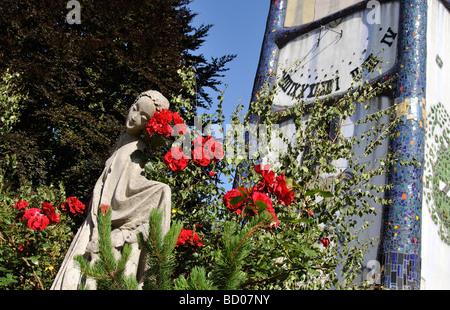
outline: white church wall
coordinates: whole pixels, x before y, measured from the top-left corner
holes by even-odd
[[[421,254],[422,258],[421,289],[450,289],[450,222],[448,216],[450,212],[450,196],[447,188],[450,184],[450,157],[448,151],[450,135],[450,98],[447,93],[450,85],[450,13],[439,0],[429,0],[428,5],[427,48],[427,94],[426,98],[427,110],[426,144],[425,155],[424,184],[424,192],[422,214],[422,243]]]
[[[353,78],[365,61],[371,61],[373,55],[382,60],[378,65],[378,69],[372,73],[365,72],[362,80],[372,80],[379,76],[387,73],[394,69],[397,53],[397,40],[399,8],[399,3],[394,1],[383,3],[380,7],[382,24],[369,23],[366,18],[371,9],[361,10],[309,32],[292,40],[281,48],[277,71],[277,76],[283,83],[274,99],[274,106],[290,108],[294,103],[292,95],[300,97],[307,102],[314,99],[314,91],[320,86],[325,88],[329,91],[331,96],[343,94],[353,87]],[[356,125],[357,121],[363,119],[369,114],[393,106],[393,98],[389,96],[380,96],[365,103],[371,107],[367,110],[360,106],[352,116],[345,120],[341,129],[344,137],[357,137],[370,130],[374,126],[378,128],[389,123],[389,117],[383,117],[378,124],[372,123]],[[366,215],[364,219],[359,219],[360,224],[356,229],[368,222],[372,223],[367,230],[355,237],[361,242],[369,240],[374,240],[373,246],[368,249],[364,256],[363,264],[366,268],[361,274],[359,281],[363,282],[368,279],[367,274],[375,268],[382,223],[382,205],[371,203],[377,215]],[[360,145],[354,146],[355,156],[353,160],[362,163],[367,163],[370,170],[376,168],[380,159],[385,159],[388,152],[389,140],[387,139],[368,156],[361,156],[365,147],[376,138],[373,136],[361,141]],[[286,22],[298,25],[300,20],[294,22],[288,19],[301,13],[298,9],[295,13],[288,11],[310,2],[322,9],[326,1],[297,1],[288,1]],[[319,10],[315,10],[314,20],[344,8],[359,1],[341,1],[339,7],[333,6],[327,7],[336,11],[322,10],[322,16]],[[280,131],[287,136],[292,136],[296,129],[292,121],[287,120],[280,125]],[[371,183],[381,186],[387,184],[386,174],[372,179]],[[335,162],[340,171],[347,169],[350,164],[344,160]],[[277,166],[276,153],[268,157],[267,162]],[[278,140],[278,145],[275,150],[283,151],[287,148]],[[331,176],[322,175],[323,180]],[[379,197],[385,194],[379,193]],[[302,159],[298,158],[299,164]]]
[[[392,97],[386,96],[381,96],[373,98],[367,102],[368,108],[359,105],[352,116],[342,121],[341,132],[345,138],[357,137],[357,138],[370,132],[374,128],[380,128],[390,123],[389,116],[385,116],[378,120],[366,123],[358,123],[370,114],[389,108],[393,103]],[[356,240],[362,244],[372,239],[372,245],[367,250],[364,255],[363,267],[366,267],[361,274],[358,280],[361,283],[367,280],[367,274],[375,267],[369,266],[369,262],[376,261],[382,223],[382,204],[372,202],[371,207],[375,209],[376,214],[367,214],[362,218],[357,218],[358,224],[354,230],[359,230],[361,226],[370,223],[369,227],[357,235],[355,235],[355,247],[356,245]],[[373,136],[360,139],[360,145],[354,145],[354,157],[352,160],[360,164],[367,164],[367,169],[374,169],[378,168],[381,160],[385,159],[388,153],[389,145],[389,139],[383,139],[381,145],[375,148],[373,152],[365,157],[364,151],[367,146],[373,143],[377,136]],[[272,138],[271,145],[272,152],[264,159],[264,163],[268,163],[276,169],[278,164],[277,160],[279,153],[286,152],[287,148],[276,133]],[[292,120],[287,120],[280,124],[279,131],[286,137],[294,139],[296,129]],[[352,163],[342,159],[335,162],[337,169],[337,174],[344,171],[349,173],[350,178],[352,172],[351,167]],[[387,183],[386,174],[371,178],[370,183],[381,187]],[[327,175],[323,174],[320,176],[325,184],[328,178],[332,178],[336,175]],[[383,192],[377,194],[378,197],[385,198]],[[301,158],[297,158],[297,162],[301,165]],[[305,117],[303,123],[307,122]]]

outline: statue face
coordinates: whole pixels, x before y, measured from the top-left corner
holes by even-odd
[[[153,100],[147,97],[142,97],[136,102],[132,105],[129,111],[126,122],[126,129],[127,133],[132,134],[139,134],[143,130],[153,114],[155,113],[156,109],[155,104],[154,106]]]

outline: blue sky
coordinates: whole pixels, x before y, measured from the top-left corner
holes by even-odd
[[[228,54],[235,54],[236,58],[228,64],[229,71],[224,72],[224,76],[221,80],[223,84],[220,89],[225,90],[223,107],[226,118],[226,122],[230,122],[230,117],[240,103],[245,106],[242,112],[246,112],[250,102],[254,80],[260,56],[270,4],[270,0],[193,0],[189,7],[198,14],[194,20],[193,25],[209,24],[213,25],[202,47],[196,53],[205,55],[207,59],[218,57]],[[222,178],[223,186],[228,190],[232,189],[232,184]],[[216,98],[217,94],[211,90],[212,98]]]
[[[209,24],[213,25],[202,47],[196,52],[205,55],[208,60],[212,57],[219,57],[228,54],[237,54],[236,58],[228,64],[229,70],[224,73],[225,77],[221,79],[224,85],[220,88],[225,90],[224,112],[228,121],[237,104],[242,103],[245,107],[244,112],[248,108],[260,55],[270,3],[270,0],[193,0],[189,7],[198,14],[194,21],[193,25]],[[217,98],[216,93],[212,98]]]

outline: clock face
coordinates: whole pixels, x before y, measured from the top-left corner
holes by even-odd
[[[313,100],[317,92],[321,94],[337,94],[345,92],[351,87],[355,77],[361,73],[363,80],[372,80],[387,73],[395,64],[397,45],[399,6],[398,2],[381,3],[380,10],[380,24],[370,23],[367,17],[372,13],[371,8],[360,11],[332,22],[294,39],[281,48],[277,72],[277,77],[282,84],[274,100],[275,106],[290,107],[295,101],[291,98],[294,96],[305,101]],[[371,62],[378,68],[371,73],[360,68],[366,62]]]

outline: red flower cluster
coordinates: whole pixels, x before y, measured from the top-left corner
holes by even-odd
[[[217,141],[211,136],[208,136],[205,138],[199,135],[194,139],[193,143],[193,147],[192,156],[194,163],[198,166],[204,167],[209,165],[211,161],[218,162],[224,155],[224,151],[221,144]]]
[[[168,110],[162,109],[160,112],[156,111],[145,127],[150,135],[159,134],[166,138],[170,136],[175,136],[187,133],[187,128],[179,114],[180,113],[174,113]],[[205,138],[199,135],[193,142],[192,157],[195,165],[202,167],[205,167],[209,165],[211,161],[218,162],[224,155],[222,145],[211,136]],[[164,157],[164,163],[168,168],[177,173],[183,170],[189,164],[189,157],[183,151],[181,147],[174,147],[169,150]]]
[[[18,201],[13,207],[21,211],[24,211],[22,217],[23,220],[27,221],[27,224],[30,229],[41,231],[47,227],[50,224],[58,223],[60,220],[60,216],[56,212],[54,207],[50,203],[46,202],[42,203],[41,209],[37,208],[31,208],[27,209],[29,203],[25,201]]]
[[[24,201],[18,201],[13,207],[19,210],[26,210],[28,205],[28,202]]]
[[[329,238],[325,237],[324,237],[320,240],[321,242],[324,247],[328,247],[330,243],[330,242]]]
[[[295,193],[288,188],[286,184],[285,175],[283,174],[279,175],[275,177],[275,173],[270,170],[270,165],[265,165],[262,170],[261,165],[256,165],[254,168],[256,172],[262,176],[262,180],[260,182],[257,186],[258,191],[266,191],[276,196],[280,204],[288,206],[294,201]]]
[[[149,134],[152,135],[156,133],[163,135],[164,137],[168,137],[172,135],[175,136],[185,134],[187,130],[185,125],[182,119],[178,113],[174,113],[168,110],[162,109],[160,111],[156,111],[148,123],[147,122],[146,128]]]
[[[181,147],[176,147],[178,148],[171,148],[168,153],[164,156],[164,162],[167,167],[173,171],[177,173],[183,170],[187,165],[189,161],[189,158],[184,153]]]
[[[213,161],[217,163],[224,156],[224,152],[221,143],[217,142],[211,135],[205,138],[199,135],[193,142],[192,156],[194,164],[201,167],[205,167],[209,165]],[[177,173],[183,170],[187,166],[189,162],[189,158],[183,151],[181,147],[171,148],[168,153],[164,157],[164,162],[167,167],[173,171]]]
[[[12,207],[20,211],[21,211],[19,216],[23,220],[27,221],[27,224],[30,229],[41,231],[51,224],[55,224],[60,222],[60,215],[56,211],[52,204],[48,202],[44,202],[41,204],[41,208],[28,208],[29,202],[20,200]],[[86,206],[80,202],[77,198],[73,197],[69,197],[65,202],[61,203],[57,206],[57,209],[63,212],[69,212],[74,214],[78,213],[82,214]]]
[[[263,202],[266,206],[265,211],[269,212],[273,218],[273,222],[269,225],[272,227],[277,227],[279,223],[278,219],[273,208],[273,203],[268,195],[259,191],[254,187],[249,190],[241,187],[230,190],[224,195],[223,200],[225,205],[230,212],[245,216],[253,216],[258,214],[258,202]]]
[[[28,227],[31,229],[40,231],[47,227],[49,225],[50,221],[48,217],[43,214],[41,209],[35,208],[29,208],[24,214],[22,219],[28,221]]]
[[[223,197],[223,201],[228,210],[232,213],[236,213],[240,215],[245,207],[244,203],[247,196],[248,198],[248,190],[242,187],[241,187],[230,190]],[[234,199],[235,203],[232,203],[232,199]],[[236,199],[235,200],[236,197],[240,197]]]
[[[41,206],[42,211],[49,219],[51,223],[57,223],[60,221],[60,217],[58,213],[57,215],[55,208],[50,203],[46,202],[43,202]]]
[[[262,206],[259,202],[263,202],[266,206],[265,210],[271,214],[273,218],[273,221],[270,227],[278,227],[279,222],[273,207],[273,203],[268,194],[274,194],[281,205],[290,205],[294,200],[295,193],[287,187],[284,174],[275,177],[275,173],[270,170],[270,165],[265,165],[263,170],[260,165],[256,165],[254,168],[256,172],[262,176],[262,178],[258,185],[250,189],[246,189],[241,187],[229,191],[224,195],[223,200],[225,205],[230,212],[244,215],[245,216],[252,216],[258,214],[258,205]]]
[[[189,245],[193,248],[198,247],[205,245],[201,242],[201,238],[198,235],[197,233],[192,230],[187,230],[183,228],[182,228],[177,240],[175,247],[177,247],[185,245]]]
[[[75,197],[68,197],[66,201],[61,203],[57,206],[58,210],[59,210],[63,212],[69,212],[73,214],[83,214],[85,209],[85,205]]]

